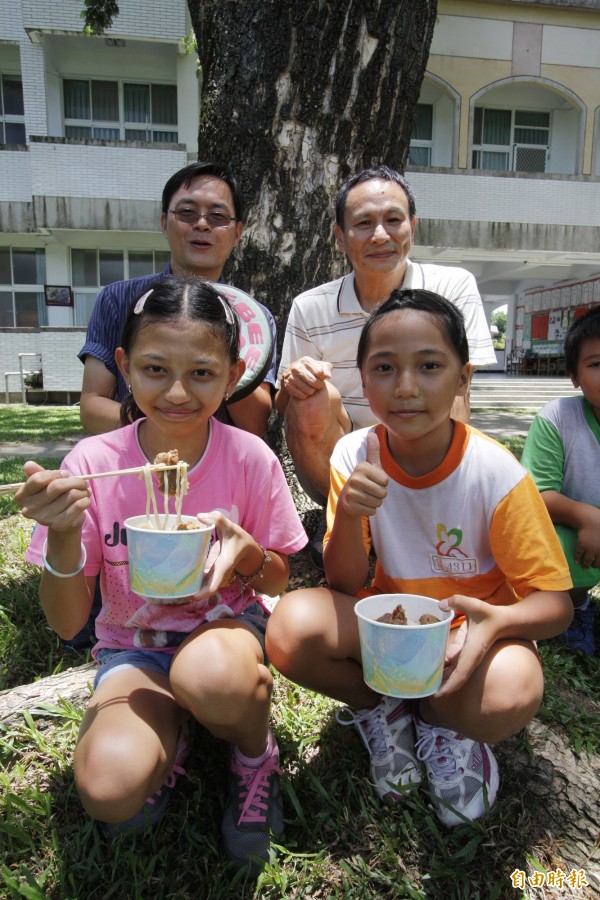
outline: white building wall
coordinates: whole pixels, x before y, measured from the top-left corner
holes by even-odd
[[[6,379],[6,372],[20,372],[19,353],[36,353],[41,355],[41,363],[45,390],[59,392],[80,392],[81,388],[84,368],[77,355],[85,340],[85,329],[72,329],[66,330],[44,329],[40,331],[29,329],[16,329],[12,330],[0,330],[0,359],[1,399],[4,400],[4,393],[7,382],[10,393],[21,392],[20,377],[13,375]],[[28,372],[39,367],[39,359],[32,357],[23,358],[23,369]]]
[[[186,22],[186,7],[185,0],[119,0],[119,14],[115,19],[113,27],[107,31],[107,35],[145,37],[160,40],[180,40],[185,36]],[[84,4],[73,0],[22,0],[23,21],[26,28],[48,31],[63,31],[81,33],[84,21],[79,17]]]
[[[189,154],[196,160],[198,151],[198,136],[200,113],[200,84],[196,70],[197,60],[195,54],[185,55],[180,54],[177,58],[177,89],[178,111],[178,128],[179,142],[187,146]]]
[[[31,184],[31,158],[28,152],[14,150],[0,153],[0,196],[4,201],[25,202],[30,202],[32,197]]]
[[[48,136],[64,136],[63,119],[62,88],[62,82],[58,74],[53,71],[48,71],[48,61],[46,58],[46,71],[45,75],[46,87]]]
[[[21,43],[21,58],[23,93],[27,137],[33,134],[38,135],[47,135],[46,97],[44,70],[44,58],[42,45],[34,44],[24,39]]]
[[[52,285],[71,285],[72,281],[70,264],[71,248],[67,245],[60,243],[47,243],[45,249],[46,283]],[[73,308],[69,307],[49,306],[46,309],[48,326],[61,327],[71,327],[73,323]]]
[[[551,140],[548,168],[551,173],[570,174],[576,174],[576,162],[579,138],[578,111],[573,110],[555,110],[552,114]]]
[[[450,98],[443,94],[434,102],[433,121],[433,137],[432,166],[449,167],[453,165],[454,130],[455,124],[454,105]]]
[[[510,60],[512,56],[513,36],[513,22],[496,19],[440,15],[434,31],[430,54],[488,59]],[[468,34],[468,40],[464,39]]]
[[[52,391],[81,391],[83,374],[84,367],[77,355],[85,340],[85,329],[64,331],[42,331],[41,338],[42,370],[45,390]]]
[[[171,174],[188,163],[185,150],[166,149],[120,146],[100,146],[84,144],[52,143],[34,143],[30,144],[33,194],[42,196],[66,197],[109,198],[113,197],[150,200],[154,201],[161,196],[165,181],[165,169],[170,170]]]
[[[23,28],[21,8],[21,0],[3,0],[0,4],[0,34],[3,41],[11,41],[20,42],[23,37]]]
[[[420,218],[537,224],[597,226],[600,206],[600,182],[585,182],[538,178],[505,178],[490,176],[410,172],[409,180],[417,198],[417,214]]]
[[[598,31],[567,27],[544,25],[542,41],[542,64],[597,68],[600,64],[599,39],[600,35]]]

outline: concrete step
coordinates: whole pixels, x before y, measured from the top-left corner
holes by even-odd
[[[553,377],[524,377],[475,373],[471,388],[471,405],[473,409],[523,409],[538,410],[553,398],[580,395],[580,391],[574,388],[569,378]]]

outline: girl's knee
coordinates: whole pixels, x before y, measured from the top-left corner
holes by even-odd
[[[527,641],[504,641],[495,645],[468,682],[457,693],[437,700],[433,698],[421,701],[421,707],[426,720],[466,735],[471,739],[495,744],[522,730],[536,713],[543,695],[543,674],[540,660],[534,645]]]
[[[266,646],[269,659],[278,670],[285,674],[286,665],[309,645],[315,653],[326,632],[326,605],[317,590],[299,590],[286,595],[279,601],[268,622],[266,634]]]
[[[490,722],[496,721],[496,735],[490,743],[504,739],[522,730],[536,713],[543,697],[544,683],[542,667],[538,652],[533,644],[527,641],[504,642],[495,654],[490,664],[485,683],[485,689],[482,707],[487,712]]]
[[[213,721],[217,710],[219,719],[236,720],[240,715],[235,711],[263,701],[268,704],[272,692],[273,678],[269,668],[260,661],[260,647],[254,635],[246,629],[224,628],[208,630],[174,659],[170,673],[171,690],[178,704],[193,714],[196,719],[204,724]]]
[[[148,787],[161,764],[166,765],[166,756],[157,738],[154,758],[148,752],[148,741],[143,754],[127,732],[96,735],[93,740],[86,740],[78,745],[75,751],[74,766],[76,785],[82,804],[89,815],[102,821],[122,821],[135,814],[150,792]]]

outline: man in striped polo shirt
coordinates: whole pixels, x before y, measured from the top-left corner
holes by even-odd
[[[359,335],[371,310],[397,287],[422,288],[436,292],[458,305],[464,316],[469,343],[470,361],[476,367],[496,362],[488,325],[474,277],[462,268],[413,263],[408,257],[413,245],[416,216],[415,198],[403,176],[385,165],[361,171],[343,185],[337,196],[335,234],[339,248],[345,254],[352,269],[350,274],[312,289],[294,298],[285,332],[275,405],[284,419],[287,442],[300,483],[309,496],[324,508],[329,490],[329,459],[338,439],[352,430],[375,424],[362,390],[360,375],[355,363]],[[310,546],[313,563],[322,569],[322,538],[325,528],[325,516]],[[466,422],[469,417],[468,398],[456,398],[452,416]]]

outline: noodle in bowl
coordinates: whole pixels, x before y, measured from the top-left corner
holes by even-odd
[[[204,567],[210,547],[214,526],[201,524],[196,517],[169,514],[161,518],[159,529],[146,515],[130,517],[124,523],[127,533],[130,585],[134,592],[150,602],[167,603],[186,599],[200,590],[204,573]],[[178,526],[189,524],[195,527],[182,529]]]

